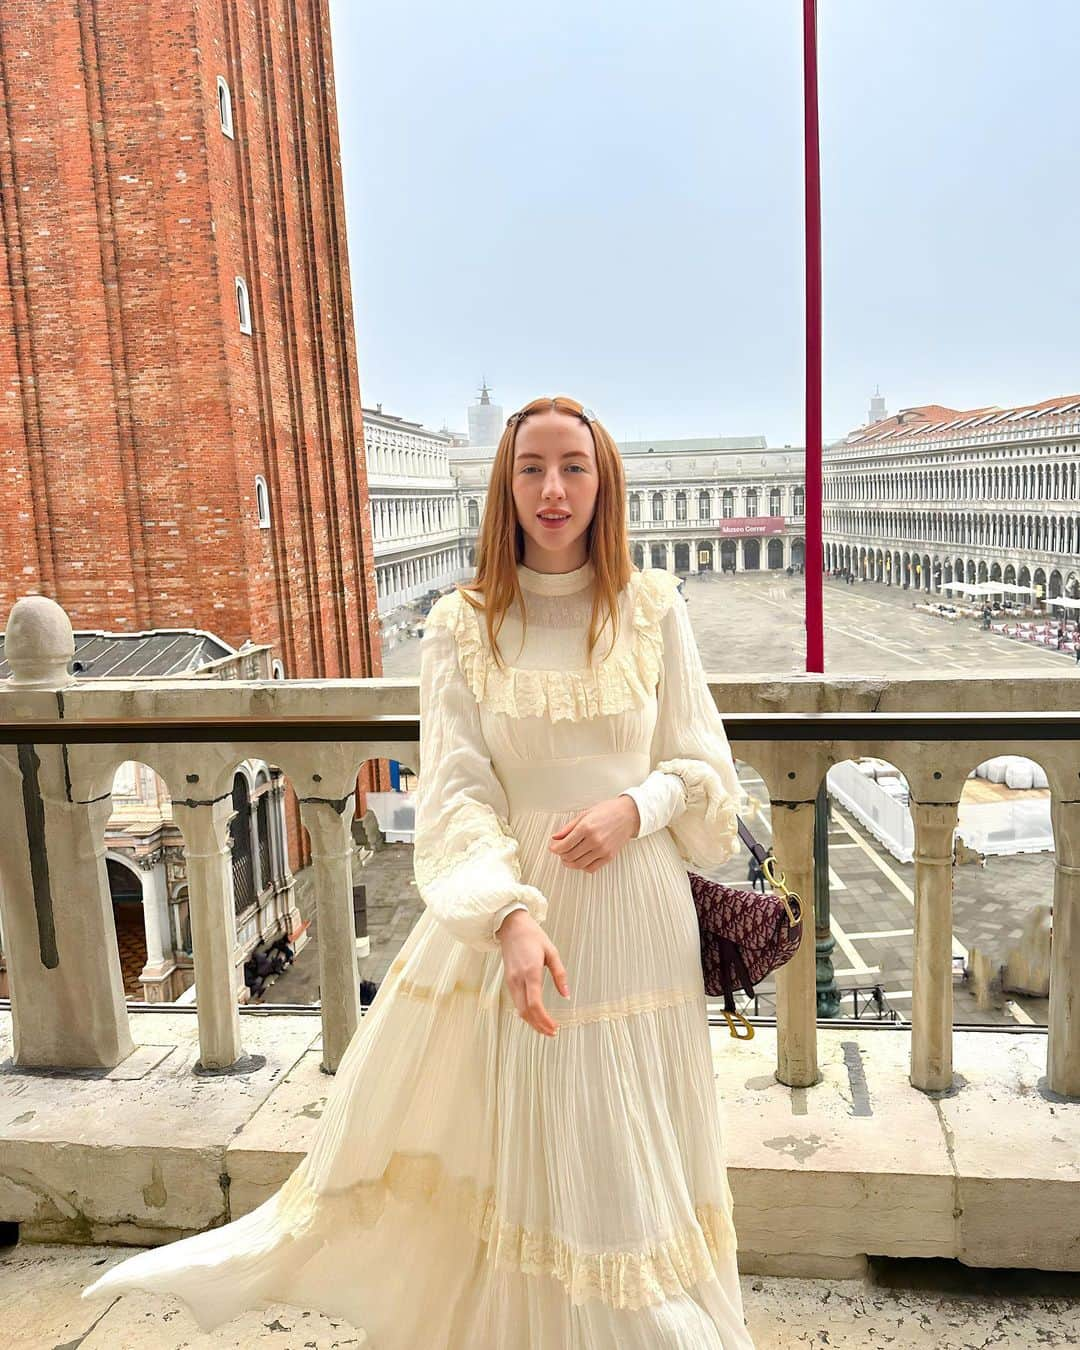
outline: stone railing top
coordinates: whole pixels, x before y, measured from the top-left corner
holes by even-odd
[[[63,655],[58,634],[44,631],[33,638],[41,652],[34,677],[29,653],[21,664],[19,676],[0,681],[0,725],[26,720],[40,722],[115,721],[180,722],[215,717],[232,722],[252,719],[362,721],[381,716],[410,717],[418,712],[418,677],[295,680],[239,680],[195,682],[189,679],[79,680],[56,668]],[[755,673],[709,675],[709,683],[721,712],[759,715],[845,713],[982,715],[1080,713],[1080,675],[1070,667],[1055,675],[1017,673],[1006,677],[975,674],[861,675],[843,676]],[[16,647],[13,609],[7,651]]]

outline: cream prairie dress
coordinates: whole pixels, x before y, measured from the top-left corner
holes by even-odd
[[[178,1296],[207,1330],[248,1309],[285,1303],[342,1317],[367,1333],[372,1350],[753,1350],[743,1317],[720,1108],[716,1097],[694,909],[686,871],[719,865],[735,851],[739,784],[676,579],[661,568],[635,572],[620,597],[621,627],[613,652],[605,626],[589,667],[585,655],[594,572],[590,562],[561,575],[518,567],[528,625],[513,605],[497,638],[508,670],[495,666],[480,617],[454,592],[431,609],[421,646],[421,734],[414,863],[424,910],[346,1050],[308,1153],[281,1189],[255,1210],[221,1227],[135,1254],[105,1273],[83,1296],[142,1289]],[[560,1030],[543,1037],[518,1016],[506,987],[495,927],[517,906],[525,906],[551,937],[567,970],[571,997],[564,1000],[545,972],[544,1003]],[[548,848],[549,836],[585,806],[627,791],[638,801],[641,829],[610,863],[591,873],[567,867]]]

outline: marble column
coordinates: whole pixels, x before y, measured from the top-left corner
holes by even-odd
[[[958,815],[958,803],[926,803],[910,801],[914,827],[914,890],[915,894],[910,1083],[923,1091],[945,1090],[952,1085],[953,998],[952,973],[952,895],[953,841]]]
[[[352,856],[354,848],[351,830],[355,796],[349,795],[342,804],[331,800],[301,799],[301,817],[311,839],[312,881],[318,912],[318,947],[323,1030],[323,1067],[326,1072],[334,1073],[360,1020],[361,1011],[352,900]]]
[[[1055,848],[1048,1034],[1047,1085],[1051,1090],[1066,1096],[1080,1098],[1080,934],[1080,801],[1060,801],[1056,791],[1050,801]]]
[[[185,840],[194,969],[197,998],[201,1067],[207,1069],[229,1068],[242,1057],[237,981],[238,960],[228,823],[233,813],[231,795],[208,801],[184,802],[173,797],[173,816]]]
[[[814,935],[813,848],[815,820],[815,801],[795,802],[773,802],[772,812],[773,851],[784,874],[787,889],[800,895],[803,908],[802,939],[796,956],[776,972],[777,1059],[776,1078],[789,1086],[808,1087],[819,1081],[817,1042],[816,958]]]

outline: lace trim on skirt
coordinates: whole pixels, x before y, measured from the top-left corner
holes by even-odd
[[[278,1193],[278,1216],[291,1233],[297,1237],[315,1227],[325,1228],[329,1238],[339,1224],[375,1225],[382,1213],[389,1195],[406,1202],[434,1204],[448,1209],[487,1246],[490,1260],[525,1274],[548,1274],[561,1282],[575,1305],[596,1297],[613,1307],[635,1310],[658,1303],[716,1275],[720,1262],[729,1260],[736,1247],[736,1234],[729,1212],[722,1204],[696,1204],[694,1223],[675,1234],[630,1248],[586,1253],[552,1231],[533,1231],[499,1216],[492,1187],[481,1188],[470,1178],[450,1178],[437,1155],[394,1153],[382,1178],[361,1182],[342,1192],[315,1192],[307,1183],[301,1163]]]
[[[623,1019],[630,1016],[703,1001],[702,989],[647,991],[600,1003],[584,1004],[566,1011],[556,1005],[549,1010],[554,1021],[562,1028]],[[438,987],[402,978],[393,987],[394,992],[402,997],[425,1002],[440,1003],[457,996],[468,995],[476,998],[479,1007],[497,1007],[501,999],[500,988],[492,993],[485,993],[483,984],[458,980],[446,987]],[[399,975],[406,965],[405,960],[392,963],[387,972],[388,977]],[[516,1010],[510,1002],[503,1011],[516,1015]]]

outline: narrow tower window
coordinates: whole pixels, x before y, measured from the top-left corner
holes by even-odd
[[[219,113],[222,132],[230,138],[234,138],[234,130],[233,126],[231,93],[227,81],[221,76],[217,76],[217,86]]]
[[[256,498],[258,519],[259,528],[269,528],[271,524],[268,489],[265,478],[261,475],[257,475],[255,479]]]
[[[252,334],[250,303],[246,283],[242,277],[236,276],[235,280],[237,307],[239,320],[240,332]]]

